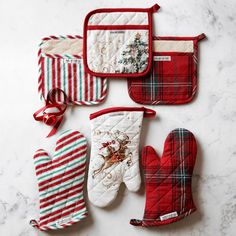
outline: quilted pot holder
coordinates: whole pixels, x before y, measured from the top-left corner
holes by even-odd
[[[105,109],[90,115],[92,135],[91,153],[88,177],[88,196],[90,201],[95,205],[99,207],[104,207],[110,204],[116,197],[121,183],[124,182],[127,187],[130,191],[138,191],[141,182],[139,170],[139,141],[143,117],[155,117],[156,111],[142,107],[115,107],[113,108]]]
[[[168,136],[165,142],[163,155],[161,159],[151,146],[144,147],[142,153],[142,163],[144,171],[146,190],[146,205],[143,220],[137,220],[133,219],[129,222],[135,226],[142,226],[146,227],[163,225],[175,222],[187,216],[195,211],[196,209],[192,196],[191,187],[191,180],[196,158],[197,150],[196,140],[191,132],[185,129],[174,129]]]
[[[84,136],[80,132],[69,130],[64,132],[58,137],[54,154],[53,153],[52,159],[45,150],[40,149],[35,153],[34,158],[35,169],[38,182],[40,204],[40,216],[39,221],[31,220],[31,225],[41,230],[48,230],[64,228],[73,224],[83,219],[87,216],[87,212],[83,195],[83,189],[84,177],[86,166],[86,160],[87,142]]]
[[[163,104],[183,104],[191,101],[196,93],[197,87],[198,57],[198,42],[206,37],[202,34],[195,37],[154,37],[153,42],[153,60],[151,72],[147,75],[141,78],[135,78],[131,80],[128,80],[128,89],[129,95],[133,101],[142,104],[150,104],[154,105]]]
[[[78,36],[65,36],[67,37],[59,36],[49,36],[51,37],[44,38],[41,43],[38,55],[39,59],[39,72],[38,91],[42,99],[46,100],[49,91],[53,89],[58,88],[64,91],[68,99],[68,104],[85,105],[90,105],[97,104],[103,101],[107,94],[107,80],[104,78],[100,78],[89,74],[84,71],[84,66],[82,61],[83,43],[82,37]],[[57,102],[64,102],[60,93],[57,98]]]
[[[92,11],[86,16],[84,24],[84,63],[86,71],[95,76],[108,77],[135,77],[144,75],[150,71],[152,59],[152,30],[153,26],[152,21],[152,14],[158,10],[159,6],[156,4],[150,8],[119,8],[99,9]]]

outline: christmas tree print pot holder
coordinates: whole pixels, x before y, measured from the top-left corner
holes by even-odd
[[[142,151],[142,163],[144,171],[144,175],[146,192],[146,202],[143,220],[132,219],[130,223],[135,226],[142,226],[146,227],[163,225],[172,223],[180,220],[186,217],[195,211],[196,209],[192,196],[191,183],[193,171],[196,159],[197,149],[196,141],[194,136],[189,130],[179,128],[181,129],[176,129],[171,132],[166,139],[163,153],[161,159],[152,146],[145,146]]]
[[[38,89],[41,99],[46,100],[49,91],[56,88],[60,89],[66,93],[68,104],[73,105],[90,105],[97,104],[103,101],[107,94],[107,82],[106,78],[100,78],[89,74],[85,72],[83,62],[83,39],[79,36],[49,36],[51,37],[44,38],[41,43],[38,55],[39,59],[39,74]],[[63,97],[59,93],[56,102],[63,102]]]
[[[152,59],[152,30],[153,26],[152,21],[152,16],[160,7],[156,4],[150,8],[123,8],[99,9],[92,11],[86,16],[84,24],[84,60],[85,70],[89,73],[95,76],[108,77],[135,77],[144,75],[150,71]]]
[[[198,58],[198,47],[199,41],[205,38],[204,34],[194,37],[154,37],[153,42],[153,57],[152,68],[149,74],[141,78],[135,78],[131,80],[128,80],[128,92],[131,99],[140,104],[150,104],[154,105],[163,104],[182,104],[190,102],[193,98],[196,92],[197,88]]]
[[[41,149],[35,152],[34,159],[35,169],[38,182],[39,194],[39,198],[40,216],[38,221],[34,220],[31,220],[31,225],[41,230],[49,230],[65,228],[83,219],[87,216],[87,211],[83,195],[83,187],[86,164],[86,160],[87,142],[85,137],[78,131],[69,130],[60,134],[57,140],[55,151],[51,158],[45,150]]]

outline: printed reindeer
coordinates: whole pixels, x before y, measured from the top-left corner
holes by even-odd
[[[104,143],[102,143],[102,147],[99,150],[102,152],[98,155],[101,156],[104,161],[102,165],[97,169],[93,171],[93,175],[92,176],[94,179],[96,175],[103,172],[110,167],[115,164],[120,163],[129,158],[128,162],[127,160],[127,165],[130,166],[132,162],[131,160],[132,154],[127,146],[131,141],[129,140],[129,136],[122,132],[118,131],[117,131],[112,135],[110,135],[111,141],[108,141]]]

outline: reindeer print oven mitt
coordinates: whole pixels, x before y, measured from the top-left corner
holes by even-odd
[[[130,191],[135,191],[139,190],[140,184],[141,182],[139,170],[139,141],[141,128],[143,117],[155,117],[156,111],[142,107],[115,107],[113,108],[105,109],[97,112],[90,115],[92,136],[91,153],[88,177],[88,196],[90,201],[95,205],[99,207],[104,207],[110,204],[116,197],[121,183],[124,182]]]

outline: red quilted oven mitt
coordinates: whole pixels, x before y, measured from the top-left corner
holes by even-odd
[[[130,223],[135,226],[142,226],[146,227],[163,225],[175,222],[187,216],[195,211],[196,209],[192,196],[191,187],[191,180],[196,158],[197,150],[196,140],[191,132],[185,129],[174,129],[168,136],[165,142],[162,158],[160,158],[151,146],[144,147],[142,153],[142,159],[144,171],[146,187],[146,205],[143,220],[131,219]]]
[[[45,150],[40,149],[35,153],[34,158],[35,169],[38,182],[40,206],[39,217],[39,221],[31,220],[31,225],[41,230],[61,229],[71,225],[83,219],[88,215],[84,199],[83,192],[84,177],[86,165],[86,161],[87,141],[83,134],[77,131],[69,130],[62,133],[57,140],[55,151],[51,158]]]

